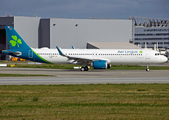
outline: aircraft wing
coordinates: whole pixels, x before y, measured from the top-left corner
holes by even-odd
[[[56,46],[57,49],[60,55],[66,57],[71,61],[73,62],[71,63],[77,63],[81,64],[86,63],[87,64],[91,64],[91,62],[98,60],[104,60],[109,61],[109,60],[102,58],[96,58],[86,57],[72,56],[66,55],[61,51],[59,47]]]

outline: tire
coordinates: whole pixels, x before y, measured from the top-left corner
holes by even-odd
[[[84,67],[85,71],[88,71],[88,67],[86,67],[88,66]]]
[[[80,70],[82,71],[85,71],[85,68],[83,67],[82,66]]]

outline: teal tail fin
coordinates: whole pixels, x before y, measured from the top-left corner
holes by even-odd
[[[5,26],[7,36],[9,44],[11,50],[22,49],[30,49],[30,48],[20,36],[15,30],[12,26]]]
[[[21,37],[15,30],[12,26],[5,26],[7,36],[10,48],[9,50],[3,50],[2,53],[18,57],[33,61],[45,63],[52,63],[43,58],[39,55],[31,48],[29,47]]]

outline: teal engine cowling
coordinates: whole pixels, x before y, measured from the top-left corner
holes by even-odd
[[[106,60],[96,60],[98,61],[93,61],[93,65],[94,69],[106,69],[111,67],[111,64],[108,64]]]

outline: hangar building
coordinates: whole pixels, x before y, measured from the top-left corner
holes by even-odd
[[[8,16],[6,17],[0,17],[0,50],[9,49],[9,47],[8,42],[6,37],[5,26],[9,25],[14,27],[16,30],[25,41],[28,45],[34,48],[39,48],[43,47],[56,48],[56,46],[58,46],[62,48],[71,48],[72,45],[76,48],[86,48],[88,42],[128,42],[132,40],[132,20],[107,19],[99,19],[95,18],[83,19],[75,19],[53,18],[48,18],[46,19],[38,17],[34,17],[12,16]],[[5,56],[1,54],[0,59],[5,59]]]
[[[52,48],[56,48],[56,45],[61,47],[62,48],[71,48],[72,45],[76,48],[86,48],[87,41],[88,42],[129,42],[130,39],[132,39],[132,33],[131,35],[132,29],[132,21],[130,20],[126,20],[106,19],[68,19],[54,18],[50,18],[48,19],[41,19],[41,21],[40,26],[41,26],[40,30],[41,35],[40,37],[41,43],[38,47],[43,47],[47,45],[49,45],[46,47]],[[49,40],[51,41],[47,41],[47,39]]]
[[[133,32],[133,42],[134,44],[144,48],[144,47],[156,49],[169,49],[169,19],[155,18],[136,17],[135,17],[129,17],[129,19],[133,20],[133,29],[134,27]]]

